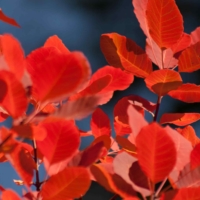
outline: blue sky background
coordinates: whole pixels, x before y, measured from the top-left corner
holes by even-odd
[[[0,22],[0,34],[7,33],[13,34],[21,43],[27,56],[33,50],[43,45],[46,39],[50,36],[56,34],[62,39],[64,43],[71,51],[76,50],[82,51],[87,57],[92,67],[93,73],[99,68],[107,64],[100,50],[99,41],[101,34],[106,33],[115,32],[133,39],[139,45],[144,48],[145,42],[145,38],[133,13],[132,0],[45,0],[3,0],[0,5],[5,14],[16,19],[21,26],[21,29]],[[185,32],[189,33],[194,30],[197,26],[200,26],[200,17],[199,13],[200,7],[200,1],[196,0],[178,0],[177,3],[184,19]],[[137,94],[154,102],[156,102],[157,97],[145,88],[144,80],[136,78],[128,90],[120,92],[116,92],[114,97],[107,105],[103,106],[104,111],[108,114],[112,122],[113,119],[112,114],[114,104],[122,97],[129,94]],[[195,104],[189,105],[173,100],[169,97],[165,97],[162,102],[159,117],[165,112],[180,112],[184,110],[188,112],[200,112],[199,104]],[[18,179],[16,174],[8,163],[0,164],[0,185],[6,187],[10,187],[20,192],[21,188],[13,183],[12,179]],[[200,84],[200,73],[196,72],[191,74],[183,74],[183,78],[185,82],[190,82]],[[78,124],[82,129],[89,130],[90,117],[83,121],[79,121]],[[198,133],[200,130],[200,122],[198,122],[193,125]],[[96,200],[103,199],[100,195],[95,197]],[[83,146],[87,145],[90,142],[85,140]],[[92,191],[89,196],[92,198]],[[9,127],[10,121],[7,124]]]

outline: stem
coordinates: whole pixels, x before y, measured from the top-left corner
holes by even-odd
[[[157,120],[158,112],[160,107],[162,96],[158,96],[156,108],[155,114],[153,120],[155,123]]]
[[[156,197],[158,196],[160,192],[167,180],[167,178],[165,178],[159,187],[155,194],[155,198]]]
[[[12,134],[9,134],[0,144],[0,149],[12,136]]]
[[[41,184],[39,178],[39,172],[38,168],[39,164],[38,166],[37,152],[37,148],[35,140],[32,140],[34,152],[34,160],[36,165],[35,176],[36,174],[36,179],[35,186],[37,191],[40,191],[40,186]]]

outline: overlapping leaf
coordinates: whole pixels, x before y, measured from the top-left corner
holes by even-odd
[[[11,25],[18,27],[20,27],[20,26],[14,19],[9,17],[4,14],[1,8],[0,9],[0,20]]]
[[[37,145],[39,149],[44,156],[45,159],[47,160],[48,164],[47,170],[52,165],[63,161],[73,156],[78,148],[80,143],[79,132],[72,121],[68,121],[63,119],[49,118],[48,118],[40,124],[41,127],[45,129],[47,133],[47,137],[42,141],[37,141]]]
[[[190,35],[191,35],[191,44],[194,44],[200,41],[200,27],[198,27],[193,31],[192,31]]]
[[[151,73],[145,80],[146,85],[151,91],[155,93],[159,96],[163,96],[165,95],[172,90],[173,90],[177,88],[181,85],[182,85],[182,81],[181,77],[179,73],[175,71],[167,69],[162,69],[164,70],[158,70]]]
[[[91,126],[92,134],[96,137],[98,137],[102,135],[106,135],[110,136],[111,134],[111,127],[109,117],[105,114],[107,113],[104,113],[102,109],[98,108],[97,108],[92,115],[91,122]]]
[[[153,0],[148,0],[146,14],[146,18],[149,30],[149,33],[153,40],[157,43],[160,48],[167,48],[173,46],[179,39],[183,33],[183,21],[182,16],[174,0],[159,0],[161,1]]]
[[[15,192],[12,190],[8,189],[3,191],[1,196],[1,200],[20,200],[21,199],[16,192]]]
[[[63,53],[70,53],[70,52],[67,47],[63,44],[62,40],[56,35],[54,35],[50,37],[45,41],[44,47],[54,47],[58,49]]]
[[[25,112],[27,108],[27,99],[25,90],[22,85],[17,79],[13,73],[8,71],[3,70],[1,71],[0,72],[0,86],[1,90],[0,95],[0,106],[2,106],[12,117],[16,118],[22,116]]]
[[[200,118],[200,114],[198,113],[166,113],[162,115],[160,121],[161,124],[169,123],[172,124],[179,126],[185,126],[195,122],[199,120]]]
[[[111,33],[109,34],[104,34],[101,36],[100,45],[102,51],[108,63],[113,66],[116,67],[124,69],[129,72],[130,72],[139,77],[145,78],[146,77],[152,72],[152,64],[145,52],[136,43],[130,39],[120,35],[116,33]]]
[[[78,198],[82,196],[86,193],[90,186],[91,180],[88,172],[86,168],[80,167],[69,167],[67,168],[55,175],[51,176],[48,180],[43,186],[41,191],[41,195],[43,198],[43,200],[62,200]]]
[[[80,52],[76,52],[65,54],[59,52],[58,48],[50,47],[43,47],[34,51],[28,56],[27,61],[27,68],[29,73],[30,73],[33,84],[32,89],[32,95],[34,99],[41,102],[57,100],[62,100],[80,90],[88,80],[90,75],[90,67],[88,62],[85,56]]]
[[[200,69],[200,41],[192,45],[183,51],[179,57],[179,66],[178,68],[179,72],[192,72],[197,70]]]
[[[172,140],[164,129],[156,123],[154,122],[142,128],[136,138],[137,155],[139,163],[142,169],[148,177],[152,182],[156,183],[163,180],[167,177],[173,168],[176,162],[176,150],[174,142]]]
[[[192,151],[190,155],[190,161],[191,169],[195,169],[195,168],[200,166],[200,143],[196,145]]]
[[[116,137],[116,141],[121,147],[122,148],[126,151],[128,152],[135,153],[136,153],[136,146],[128,140],[128,139],[118,135]]]

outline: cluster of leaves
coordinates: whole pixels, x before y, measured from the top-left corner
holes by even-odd
[[[162,98],[166,95],[187,103],[200,102],[200,87],[190,83],[183,84],[180,72],[192,72],[200,68],[200,27],[190,34],[183,33],[183,19],[174,0],[132,0],[134,11],[142,29],[147,38],[145,51],[130,39],[116,33],[102,34],[100,41],[101,49],[109,65],[103,67],[91,75],[91,69],[86,57],[80,52],[70,52],[57,36],[49,37],[43,46],[35,50],[25,57],[19,42],[13,36],[6,34],[0,36],[1,53],[0,58],[0,106],[1,122],[10,116],[14,119],[12,127],[8,129],[2,126],[0,130],[0,162],[10,162],[22,180],[15,180],[16,185],[26,185],[27,191],[23,191],[23,198],[31,200],[38,199],[47,200],[64,200],[77,198],[81,199],[88,190],[92,181],[96,181],[110,192],[127,200],[148,199],[173,200],[195,200],[200,199],[200,140],[190,124],[200,119],[200,113],[164,113],[158,123],[157,118]],[[148,89],[155,93],[158,97],[157,103],[153,103],[141,97],[134,95],[126,96],[119,100],[114,107],[114,119],[115,139],[111,135],[111,127],[109,118],[98,106],[106,103],[112,98],[114,91],[127,89],[134,80],[134,76],[143,78]],[[78,129],[74,120],[83,118],[92,113],[90,131],[86,132]],[[10,199],[19,200],[19,196],[13,190],[0,187],[2,200]],[[94,137],[93,141],[86,149],[79,151],[81,137]],[[39,173],[39,165],[44,165],[46,176],[45,180],[40,180]],[[145,112],[152,114],[153,122],[149,123],[144,118]],[[184,128],[173,129],[168,126],[160,126],[167,123],[173,124]],[[3,15],[2,20],[12,24],[13,20]],[[31,104],[33,108],[32,112],[28,115],[27,108]],[[24,139],[32,140],[32,145],[25,143]],[[153,71],[152,62],[159,68]],[[31,190],[31,185],[36,186],[36,191]],[[164,187],[167,180],[169,182],[168,186]]]

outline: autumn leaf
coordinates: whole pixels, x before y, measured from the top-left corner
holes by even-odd
[[[0,20],[11,25],[15,26],[20,28],[20,26],[14,19],[9,17],[4,14],[1,8],[0,9]]]

